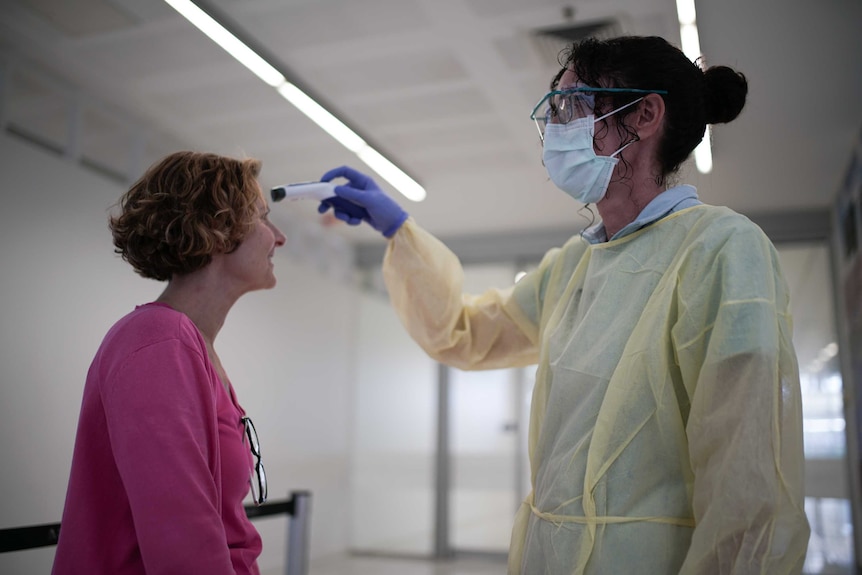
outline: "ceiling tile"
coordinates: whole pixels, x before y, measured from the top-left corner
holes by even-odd
[[[104,0],[82,0],[68,1],[46,0],[20,0],[28,7],[43,17],[60,31],[72,37],[82,37],[125,29],[134,25],[135,21],[129,14],[119,9],[109,2]]]

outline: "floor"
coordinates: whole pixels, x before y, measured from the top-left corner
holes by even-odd
[[[424,559],[354,556],[341,556],[321,558],[310,565],[308,575],[506,575],[506,562],[504,558],[459,558],[435,561]],[[267,570],[260,575],[285,575],[281,570]]]
[[[307,575],[506,575],[506,558],[486,557],[469,557],[435,561],[423,559],[343,555],[326,557],[315,561],[310,567]],[[814,570],[805,572],[806,575],[849,575],[853,572],[850,566],[831,566],[819,566]],[[286,575],[281,569],[262,571],[261,575]]]

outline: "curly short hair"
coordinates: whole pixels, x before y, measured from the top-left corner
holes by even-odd
[[[258,213],[257,202],[261,196],[257,180],[262,163],[254,159],[236,159],[209,153],[181,151],[169,155],[152,166],[119,200],[120,214],[111,217],[109,223],[116,252],[143,277],[163,281],[198,270],[209,264],[214,254],[234,251],[251,230]]]

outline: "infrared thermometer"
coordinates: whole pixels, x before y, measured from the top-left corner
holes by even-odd
[[[335,185],[329,182],[302,182],[271,188],[271,194],[272,200],[276,202],[283,200],[295,200],[308,199],[320,201],[337,196],[334,191]]]
[[[361,206],[336,195],[335,191],[336,183],[319,182],[304,182],[275,187],[271,189],[271,197],[274,202],[279,202],[283,200],[315,200],[320,201],[330,206],[336,211],[345,214],[351,218],[368,221],[369,217],[367,211]]]

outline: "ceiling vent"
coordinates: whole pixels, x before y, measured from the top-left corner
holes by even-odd
[[[532,31],[533,42],[538,50],[542,61],[552,65],[556,65],[561,51],[573,43],[588,38],[607,38],[622,35],[624,31],[624,27],[618,18],[605,18],[605,19],[583,22],[568,22],[564,24],[536,29]]]

